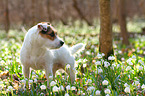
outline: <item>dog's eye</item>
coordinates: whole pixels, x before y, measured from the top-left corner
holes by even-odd
[[[46,34],[48,32],[43,30],[41,32],[42,34]]]
[[[52,37],[56,36],[55,35],[53,30],[49,35]]]

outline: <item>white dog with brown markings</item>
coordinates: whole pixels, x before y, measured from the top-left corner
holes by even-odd
[[[46,73],[47,83],[48,88],[49,86],[49,76],[55,76],[56,71],[61,68],[64,69],[65,69],[66,64],[70,64],[70,71],[66,70],[69,75],[71,79],[71,83],[75,81],[75,76],[74,69],[75,59],[73,55],[75,53],[80,49],[84,48],[84,44],[80,43],[69,48],[64,44],[64,41],[57,36],[57,32],[52,26],[52,25],[47,22],[41,22],[43,23],[39,23],[33,27],[29,29],[24,39],[20,54],[20,59],[23,66],[23,71],[24,77],[30,78],[29,77],[30,72],[30,68],[31,68],[35,70],[39,70],[44,69]]]

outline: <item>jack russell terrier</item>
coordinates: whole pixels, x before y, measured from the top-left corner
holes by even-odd
[[[20,54],[20,59],[23,66],[23,73],[25,78],[29,78],[30,71],[30,67],[31,68],[35,70],[44,69],[45,71],[46,76],[47,80],[47,85],[49,88],[49,76],[55,76],[56,71],[61,68],[64,69],[67,64],[70,64],[70,69],[68,70],[66,70],[70,77],[72,83],[73,82],[75,81],[75,76],[74,69],[75,59],[73,55],[75,53],[80,49],[82,49],[85,45],[81,43],[80,43],[69,48],[64,44],[64,41],[57,36],[57,32],[51,24],[47,22],[41,22],[29,29],[24,39]]]

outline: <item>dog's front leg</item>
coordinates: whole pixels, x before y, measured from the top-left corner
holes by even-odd
[[[52,79],[53,81],[53,75],[52,66],[50,66],[45,69],[47,81],[47,85],[49,88],[49,84]]]
[[[30,71],[30,67],[26,66],[23,65],[22,67],[22,71],[24,75],[25,78],[29,78]]]

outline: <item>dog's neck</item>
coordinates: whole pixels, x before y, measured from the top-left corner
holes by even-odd
[[[25,46],[26,51],[31,55],[32,55],[36,56],[43,55],[47,49],[42,45],[38,42],[40,41],[36,41],[38,40],[38,35],[39,37],[38,32],[38,28],[37,30],[36,26],[35,26],[31,28],[28,32],[24,42],[23,46]]]

